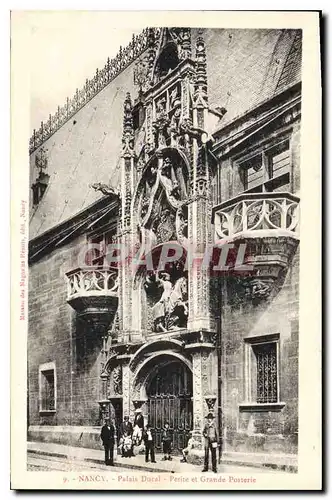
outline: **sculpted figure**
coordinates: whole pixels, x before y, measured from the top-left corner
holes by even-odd
[[[154,331],[159,332],[165,332],[174,329],[186,326],[188,311],[186,300],[185,300],[187,288],[186,278],[182,277],[177,280],[173,286],[170,276],[167,272],[161,272],[158,278],[157,274],[148,277],[145,286],[147,290],[152,283],[156,286],[164,288],[160,298],[152,308],[154,323]]]

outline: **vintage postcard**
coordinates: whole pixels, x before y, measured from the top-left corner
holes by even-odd
[[[318,490],[322,488],[321,419],[320,235],[321,231],[321,96],[319,12],[175,12],[13,11],[11,16],[12,176],[11,485],[13,489],[152,490]]]

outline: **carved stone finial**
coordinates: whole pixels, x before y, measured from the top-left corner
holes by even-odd
[[[196,73],[195,90],[195,94],[196,100],[199,99],[206,105],[208,100],[207,91],[207,82],[206,59],[206,54],[205,43],[203,38],[200,33],[196,41]]]
[[[39,171],[39,174],[42,174],[44,170],[46,170],[48,166],[48,160],[47,156],[48,150],[43,147],[41,147],[35,157],[35,165]]]
[[[184,28],[182,29],[181,38],[181,47],[180,58],[183,59],[187,59],[191,57],[191,29],[189,28]]]
[[[129,157],[133,156],[134,140],[133,120],[132,111],[132,105],[130,93],[127,93],[124,103],[124,109],[123,132],[123,136],[122,140],[123,148],[123,157]]]

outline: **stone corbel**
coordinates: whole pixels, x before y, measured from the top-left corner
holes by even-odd
[[[205,400],[208,408],[208,412],[214,413],[214,408],[217,398],[216,396],[209,395],[205,397]]]
[[[110,402],[108,399],[104,399],[99,401],[98,402],[100,410],[101,421],[102,423],[110,418]]]
[[[141,411],[143,404],[147,401],[145,400],[133,400],[134,409],[136,410],[140,409]]]
[[[275,280],[271,278],[265,278],[265,279],[253,277],[254,278],[247,278],[243,284],[245,288],[247,297],[254,303],[257,303],[264,300],[267,300],[271,294],[275,284]]]

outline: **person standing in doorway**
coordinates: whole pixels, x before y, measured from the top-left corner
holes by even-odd
[[[149,455],[150,453],[151,461],[152,463],[156,463],[155,456],[155,452],[154,448],[155,444],[155,436],[154,432],[151,428],[150,424],[147,424],[145,429],[143,433],[143,438],[145,446],[145,462],[149,462]]]
[[[162,433],[162,439],[164,456],[163,460],[172,460],[171,455],[172,437],[172,433],[169,427],[169,422],[166,422]]]
[[[138,446],[141,444],[143,431],[144,431],[144,417],[143,417],[141,409],[136,409],[135,411],[135,415],[133,427],[133,441],[134,445]]]
[[[104,424],[101,430],[101,434],[100,436],[103,443],[104,448],[105,452],[105,464],[108,465],[113,466],[114,464],[113,460],[114,450],[114,444],[115,428],[113,424],[110,420],[105,420]]]
[[[132,441],[133,427],[131,422],[129,421],[129,417],[125,416],[123,421],[120,426],[120,439],[123,444],[125,437],[127,442],[129,441],[129,436],[132,443]],[[133,451],[131,447],[131,452],[126,456],[133,456]],[[124,448],[122,446],[122,456],[124,456],[123,454],[123,450]]]
[[[123,437],[125,433],[126,434],[131,436],[133,432],[133,428],[132,424],[129,420],[129,416],[125,416],[123,421],[120,426],[120,437]]]
[[[204,468],[202,472],[208,471],[209,455],[210,450],[211,454],[212,468],[213,472],[217,473],[217,451],[219,438],[218,437],[218,432],[214,420],[214,415],[211,413],[209,413],[206,418],[207,418],[207,422],[203,430],[203,434],[205,442],[205,453]]]

